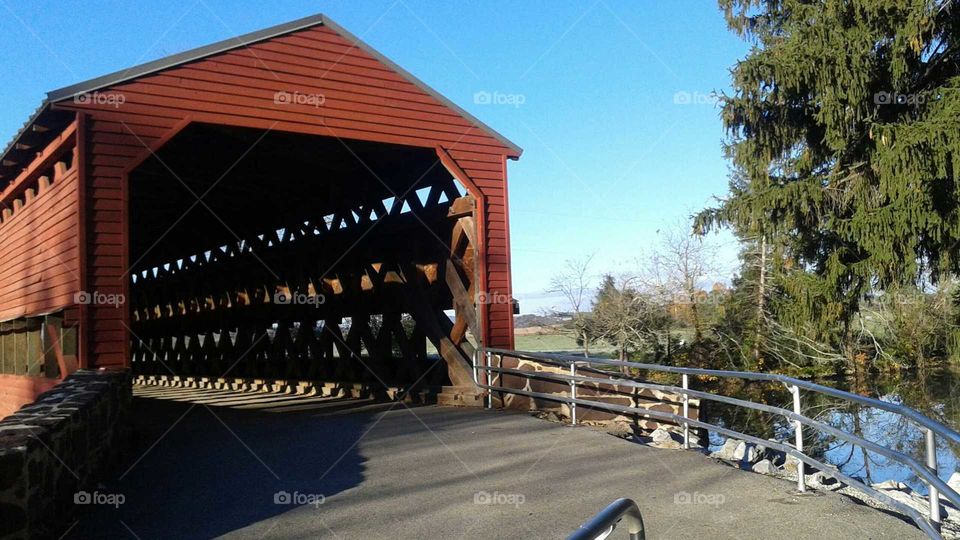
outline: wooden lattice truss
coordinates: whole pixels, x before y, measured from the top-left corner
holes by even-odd
[[[431,186],[424,200],[413,190],[394,199],[389,206],[382,201],[371,201],[315,219],[297,220],[282,229],[214,247],[135,273],[131,284],[132,366],[142,374],[248,377],[377,382],[386,385],[472,385],[470,359],[476,346],[467,340],[481,337],[477,311],[477,236],[474,197],[461,195],[452,178]],[[426,353],[429,340],[445,362],[446,371]],[[453,322],[444,311],[452,307],[456,314]]]

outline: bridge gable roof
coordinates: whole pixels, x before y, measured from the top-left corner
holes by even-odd
[[[318,14],[267,28],[141,64],[48,92],[46,98],[0,154],[0,180],[11,180],[33,157],[37,149],[41,148],[67,124],[72,115],[51,106],[74,98],[78,96],[102,90],[187,64],[315,27],[322,26],[329,28],[354,46],[372,57],[481,131],[503,147],[503,153],[512,158],[518,158],[523,151],[520,147],[466,111],[323,14]]]

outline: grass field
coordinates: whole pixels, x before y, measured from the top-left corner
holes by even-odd
[[[555,332],[544,331],[546,332],[528,333],[518,333],[515,337],[515,349],[520,351],[539,352],[564,352],[581,353],[582,349],[571,336]],[[432,344],[428,342],[427,349],[428,354],[438,354]],[[591,352],[602,352],[607,351],[607,348],[600,348],[595,350],[592,346]]]
[[[515,345],[516,349],[521,351],[542,352],[575,352],[583,350],[576,342],[573,336],[551,333],[525,335],[519,334],[515,336]]]
[[[582,354],[583,348],[578,345],[573,337],[554,327],[517,328],[515,332],[515,350],[533,352],[548,352]],[[613,354],[614,349],[607,344],[593,343],[590,348],[591,355],[597,355],[605,357]],[[427,353],[433,355],[438,353],[428,340],[427,347]]]

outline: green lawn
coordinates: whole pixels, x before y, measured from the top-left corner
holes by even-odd
[[[515,338],[515,345],[516,349],[521,351],[542,352],[552,352],[581,351],[582,349],[576,342],[572,336],[559,334],[533,334],[531,335],[517,335]]]
[[[582,353],[582,348],[578,345],[573,337],[565,334],[557,333],[545,333],[541,334],[515,335],[515,349],[519,351],[540,352],[559,352]],[[597,353],[600,354],[612,352],[612,348],[604,344],[602,345],[596,345],[591,347],[591,354]],[[427,347],[428,354],[437,354],[437,352],[431,343],[428,342]]]

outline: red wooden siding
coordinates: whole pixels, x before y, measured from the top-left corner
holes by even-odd
[[[0,374],[0,420],[14,413],[24,405],[31,403],[41,394],[51,389],[59,383],[59,379],[51,379],[44,377],[33,377],[18,375]]]
[[[23,185],[24,194],[3,202],[3,219],[0,225],[0,288],[0,320],[32,316],[52,312],[73,305],[75,295],[80,289],[79,241],[77,232],[78,224],[78,171],[76,159],[72,159],[73,166],[68,169],[47,164],[28,174]],[[63,141],[55,140],[50,146],[58,145]],[[73,152],[69,146],[63,151]],[[49,180],[41,180],[41,174]]]
[[[87,265],[89,288],[104,292],[127,292],[127,226],[125,218],[125,173],[143,154],[145,146],[153,145],[185,120],[435,148],[442,145],[481,189],[487,200],[484,241],[487,247],[486,272],[488,293],[510,296],[509,252],[504,156],[517,157],[514,150],[327,26],[313,27],[147,75],[100,91],[123,96],[120,105],[62,102],[57,107],[81,110],[89,114],[86,157],[88,174],[87,201],[89,251]],[[90,306],[92,365],[122,365],[128,362],[125,339],[127,310]],[[488,345],[512,346],[512,309],[508,303],[487,308]],[[274,103],[277,92],[324,95],[323,105]]]

